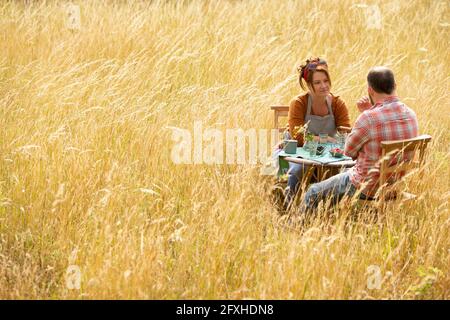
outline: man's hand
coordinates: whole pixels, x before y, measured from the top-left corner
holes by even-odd
[[[366,110],[370,109],[372,106],[370,102],[370,99],[366,96],[365,96],[361,98],[357,101],[357,107],[360,112],[364,112]]]

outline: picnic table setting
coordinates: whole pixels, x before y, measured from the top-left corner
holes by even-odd
[[[284,140],[282,144],[283,148],[278,153],[278,162],[279,166],[278,175],[281,176],[286,174],[289,168],[289,162],[300,163],[316,166],[328,167],[353,166],[355,162],[349,157],[344,154],[344,149],[346,137],[346,134],[337,133],[336,138],[332,138],[325,134],[320,134],[318,141],[314,139],[314,135],[305,132],[304,138],[305,144],[301,147],[297,147],[297,140]]]

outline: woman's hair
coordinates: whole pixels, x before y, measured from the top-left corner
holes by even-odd
[[[314,58],[307,59],[305,64],[297,67],[299,74],[299,83],[302,89],[306,91],[307,89],[307,84],[310,84],[313,90],[315,89],[312,85],[313,74],[316,72],[324,72],[327,77],[329,81],[331,87],[331,80],[328,72],[328,68],[327,64],[325,60],[318,57]]]

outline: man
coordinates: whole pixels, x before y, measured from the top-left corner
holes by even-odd
[[[381,157],[381,141],[408,139],[418,136],[418,124],[416,114],[396,97],[396,85],[393,72],[385,67],[374,67],[369,72],[367,77],[369,97],[363,97],[356,104],[361,113],[357,119],[353,128],[347,139],[345,147],[345,154],[356,160],[356,165],[347,171],[310,186],[303,200],[302,207],[303,211],[315,209],[320,201],[329,198],[336,204],[344,195],[353,196],[357,191],[361,192],[360,199],[374,198],[379,187],[379,161]]]

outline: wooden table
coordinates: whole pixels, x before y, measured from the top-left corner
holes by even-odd
[[[294,157],[284,157],[284,161],[285,160],[292,163],[303,164],[313,168],[317,169],[316,175],[315,177],[317,181],[322,181],[332,176],[337,174],[343,168],[348,168],[352,167],[357,163],[353,160],[345,160],[333,162],[325,164],[312,160]],[[307,177],[308,181],[314,174],[314,170],[310,170],[310,171]]]

